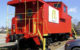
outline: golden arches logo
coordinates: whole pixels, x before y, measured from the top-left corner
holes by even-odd
[[[56,11],[54,10],[52,10],[52,19],[57,19],[56,15]]]

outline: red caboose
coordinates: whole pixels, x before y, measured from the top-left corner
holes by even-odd
[[[71,16],[69,16],[67,10],[67,6],[62,2],[45,2],[42,0],[11,0],[13,1],[9,1],[8,4],[9,5],[14,6],[15,8],[15,16],[12,20],[11,34],[8,35],[7,40],[8,38],[7,42],[14,42],[15,40],[19,40],[20,45],[28,46],[28,44],[30,45],[34,44],[35,46],[35,44],[40,46],[41,42],[42,44],[43,38],[46,38],[48,44],[55,41],[59,40],[68,39],[70,37],[71,29]]]

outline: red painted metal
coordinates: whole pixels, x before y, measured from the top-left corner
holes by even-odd
[[[39,11],[39,17],[38,21],[36,20],[38,19],[34,19],[34,23],[35,22],[41,22],[39,23],[35,24],[37,25],[38,24],[39,28],[40,31],[42,36],[44,35],[42,34],[54,34],[59,33],[57,34],[64,33],[70,33],[71,31],[71,16],[69,16],[67,10],[67,6],[62,2],[58,2],[62,5],[61,6],[60,8],[56,8],[53,6],[55,3],[59,3],[57,2],[44,2],[43,0],[39,0],[39,8],[38,13]],[[26,31],[25,28],[25,20],[19,21],[21,20],[16,20],[20,18],[18,18],[19,15],[15,15],[15,16],[12,20],[12,33],[11,32],[12,36],[14,34],[24,34],[24,38],[28,39],[29,38],[33,38],[33,40],[37,43],[35,44],[40,45],[40,43],[38,37],[39,36],[37,30],[37,26],[36,29],[36,33],[33,34],[33,19],[30,20],[31,21],[30,24],[30,34],[29,31],[29,20],[27,20],[26,21]],[[49,20],[47,19],[49,19],[48,15],[49,17],[49,8],[48,10],[49,6],[51,6],[56,9],[59,10],[59,24],[49,22]],[[13,1],[9,1],[8,4],[9,5],[15,6],[16,9],[15,10],[16,12],[14,13],[24,13],[25,12],[25,8],[24,3],[25,0],[20,0],[22,1],[18,0],[11,0]],[[27,9],[26,7],[27,10],[30,9],[33,11],[31,12],[37,12],[37,5],[36,1],[38,0],[26,0]],[[29,18],[27,19],[31,18],[37,18],[37,13],[33,13],[32,16],[26,16],[26,18]],[[25,19],[25,16],[24,14],[23,14],[19,16],[22,16],[22,19]],[[64,12],[64,8],[63,10],[64,6],[66,7],[66,12]],[[61,19],[64,19],[65,21],[66,22],[62,22]],[[14,28],[13,24],[14,26],[15,24],[15,28],[13,31],[13,26]],[[18,28],[21,27],[20,29]],[[44,32],[43,30],[44,28]]]

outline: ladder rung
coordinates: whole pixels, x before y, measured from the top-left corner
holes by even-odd
[[[38,13],[36,12],[30,12],[26,13],[15,13],[15,14],[16,15],[23,14],[35,13]],[[15,15],[14,14],[9,14],[7,14],[10,15]]]
[[[29,20],[35,19],[39,19],[37,18],[26,18],[27,21],[28,20],[31,19]],[[26,19],[15,19],[18,20],[24,20]]]

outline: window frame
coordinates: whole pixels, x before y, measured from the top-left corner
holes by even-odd
[[[66,8],[65,4],[63,8],[64,12],[66,12]]]
[[[58,3],[56,3],[53,6],[56,7],[57,6],[57,8],[60,8],[61,7],[61,4],[60,3],[58,4]],[[58,6],[57,5],[58,5]]]

